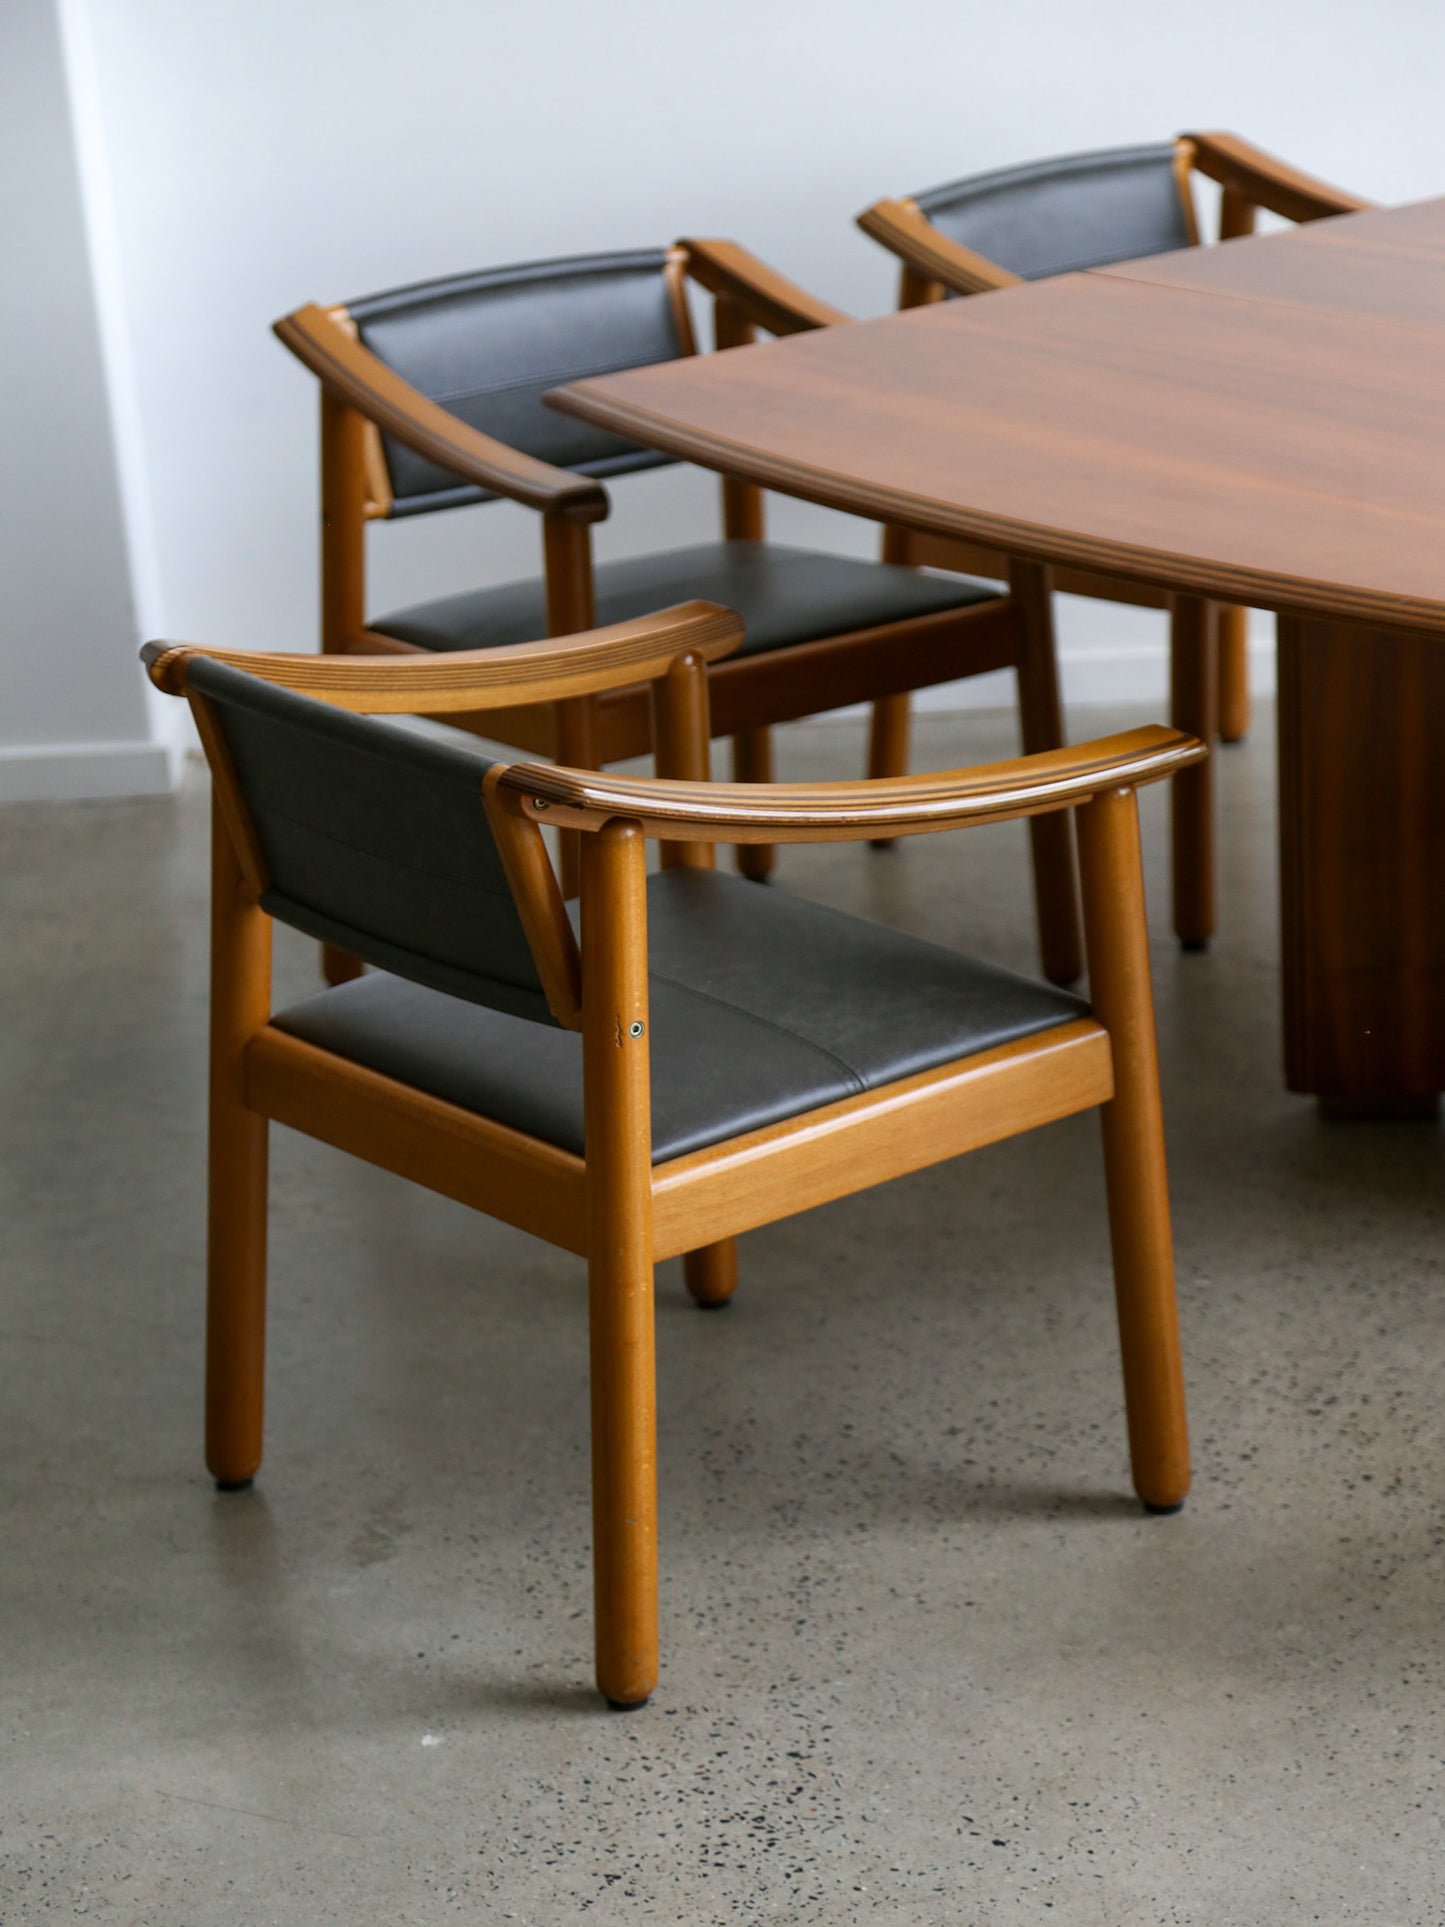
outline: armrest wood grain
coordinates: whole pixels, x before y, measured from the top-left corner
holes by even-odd
[[[822,785],[683,783],[527,764],[510,765],[499,778],[499,787],[511,793],[518,808],[538,821],[593,831],[617,817],[636,819],[650,837],[732,843],[845,841],[930,832],[1058,810],[1082,803],[1102,792],[1157,781],[1205,757],[1202,743],[1167,726],[1151,726],[1091,742],[986,766],[927,775]]]
[[[549,465],[488,437],[427,398],[375,357],[326,310],[309,303],[273,324],[273,332],[337,397],[418,454],[475,485],[538,510],[587,522],[605,519],[610,505],[599,482]]]
[[[911,201],[884,198],[857,216],[857,225],[926,279],[937,282],[955,293],[967,295],[1019,284],[1020,277],[944,235]]]
[[[1371,202],[1304,173],[1240,137],[1226,132],[1190,133],[1181,137],[1193,145],[1193,165],[1198,171],[1261,207],[1292,221],[1301,222],[1367,209]]]
[[[845,322],[853,317],[815,297],[782,276],[738,244],[724,239],[684,239],[677,244],[686,251],[689,276],[711,293],[732,300],[755,325],[778,337]]]
[[[744,635],[742,620],[730,611],[699,601],[616,625],[565,638],[465,652],[369,657],[357,655],[288,655],[151,642],[140,652],[153,682],[169,694],[185,695],[188,662],[197,656],[218,661],[275,684],[359,713],[442,715],[563,700],[659,679],[684,654],[714,662],[734,650]]]

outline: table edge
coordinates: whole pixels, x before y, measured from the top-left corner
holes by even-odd
[[[932,535],[964,537],[1018,558],[1089,569],[1189,595],[1275,612],[1330,617],[1417,632],[1445,630],[1445,603],[1158,550],[908,494],[762,452],[712,432],[689,428],[674,419],[608,395],[605,377],[561,385],[542,397],[555,410],[692,463],[846,513]],[[753,353],[784,344],[767,344],[730,352]]]

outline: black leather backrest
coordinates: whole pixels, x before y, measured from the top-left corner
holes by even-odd
[[[1024,279],[1031,280],[1182,248],[1192,242],[1174,172],[1175,144],[1171,143],[1101,151],[1056,159],[973,177],[914,196],[918,208],[946,235]]]
[[[365,346],[421,392],[487,435],[548,463],[591,476],[607,476],[663,464],[671,459],[546,408],[539,398],[564,382],[674,359],[684,352],[666,279],[664,250],[577,257],[491,271],[418,285],[347,304]],[[485,490],[458,484],[454,476],[384,436],[396,515],[491,499]]]
[[[419,734],[392,720],[353,715],[259,680],[234,668],[197,657],[188,667],[188,682],[213,704],[265,857],[270,883],[261,905],[275,918],[417,983],[521,1017],[553,1023],[483,807],[482,781],[492,761],[468,748]]]

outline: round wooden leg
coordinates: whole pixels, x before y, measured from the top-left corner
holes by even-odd
[[[1220,605],[1216,612],[1218,667],[1218,731],[1220,740],[1227,744],[1244,741],[1249,731],[1251,707],[1248,673],[1248,612],[1238,606]]]
[[[589,1312],[597,1684],[605,1699],[621,1707],[641,1704],[653,1690],[658,1676],[657,1458],[646,939],[646,875],[640,826],[616,822],[582,839],[582,946],[585,957],[583,1042],[589,1238]]]
[[[870,780],[907,775],[910,741],[911,701],[908,693],[878,699],[873,706],[870,728],[868,774]],[[877,849],[893,848],[896,838],[873,839],[872,847]]]
[[[213,834],[210,1080],[209,1103],[205,1453],[207,1467],[223,1490],[248,1486],[262,1458],[266,1285],[268,1124],[244,1102],[244,1055],[247,1043],[266,1023],[270,1007],[271,919],[246,897],[230,838],[217,806]]]
[[[350,953],[333,945],[323,944],[321,948],[321,963],[323,979],[329,986],[334,987],[353,980],[364,974],[365,966],[362,961]]]
[[[1176,774],[1171,783],[1173,882],[1175,932],[1185,950],[1203,950],[1215,932],[1216,920],[1214,761],[1212,750],[1209,758]],[[1210,605],[1199,598],[1180,596],[1174,599],[1171,621],[1171,721],[1212,747],[1218,726],[1216,656]]]
[[[1189,1443],[1175,1293],[1175,1278],[1136,805],[1132,790],[1103,794],[1078,812],[1091,998],[1095,1014],[1109,1033],[1115,1080],[1115,1096],[1100,1109],[1131,1461],[1135,1490],[1149,1511],[1169,1512],[1181,1506],[1190,1486]]]
[[[1040,565],[1015,559],[1010,566],[1011,596],[1019,618],[1017,672],[1021,739],[1028,755],[1061,747],[1064,737],[1048,571]],[[1068,814],[1049,812],[1028,819],[1042,967],[1047,980],[1065,987],[1081,976],[1083,960],[1079,929],[1072,829]]]
[[[687,1289],[700,1308],[715,1309],[726,1305],[732,1298],[738,1282],[738,1269],[736,1240],[726,1239],[684,1254],[684,1276]]]
[[[774,779],[774,770],[771,731],[764,728],[740,733],[732,738],[734,780],[739,783],[771,783]],[[738,845],[736,860],[740,873],[753,881],[766,881],[775,869],[776,853],[772,844]]]

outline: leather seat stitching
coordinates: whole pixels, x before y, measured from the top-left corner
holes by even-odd
[[[484,609],[488,600],[502,597],[507,591],[522,590],[527,593],[520,600],[542,605],[544,584],[538,579],[459,592],[373,618],[367,626],[381,633],[394,633],[396,624],[418,625],[437,618],[433,612],[459,607],[458,621],[468,620],[460,611],[470,605]],[[783,557],[774,552],[764,559],[740,558],[730,560],[716,579],[680,569],[676,587],[715,600],[738,596],[748,585],[731,580],[731,570],[761,574],[810,565],[826,552],[806,551]],[[595,571],[599,619],[611,616],[608,599],[671,589],[664,574],[608,591],[608,577],[638,562],[672,562],[677,552],[667,550],[656,557],[628,558],[621,563],[603,564]],[[997,591],[970,578],[947,583],[936,576],[922,578],[930,591],[948,594],[940,609],[969,607],[984,601],[1001,599]],[[919,580],[914,571],[894,565],[826,555],[827,562],[839,561],[887,577],[907,576],[910,588]],[[516,610],[506,620],[523,620],[526,610]],[[921,599],[933,603],[933,593]],[[871,620],[891,620],[885,615]]]
[[[787,1025],[730,1000],[650,968],[649,977],[679,990],[685,995],[702,999],[791,1038],[832,1062],[852,1083],[858,1093],[869,1088],[861,1073],[852,1065],[828,1047]]]
[[[318,826],[262,800],[260,814],[298,829],[324,843],[331,843],[361,855],[378,864],[429,882],[441,884],[464,894],[478,896],[515,909],[515,898],[509,888],[461,877],[420,864],[388,856],[367,845]],[[487,851],[487,844],[479,842],[478,851]]]

